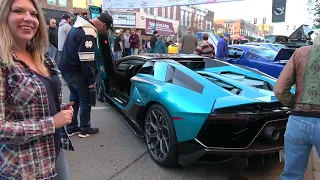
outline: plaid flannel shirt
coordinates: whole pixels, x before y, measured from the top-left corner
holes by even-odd
[[[55,164],[55,160],[56,156],[55,152],[54,137],[55,129],[53,119],[50,114],[48,99],[46,89],[42,82],[30,68],[13,54],[14,60],[14,64],[9,67],[5,67],[0,58],[0,177],[5,177],[9,179],[22,180],[35,180],[50,179],[56,175]],[[62,148],[66,150],[74,150],[71,142],[64,129],[61,134]],[[54,61],[46,56],[45,64],[48,68],[50,72],[58,72],[57,67]],[[62,92],[60,89],[60,103],[62,109]]]

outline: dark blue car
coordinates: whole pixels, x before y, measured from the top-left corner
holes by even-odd
[[[250,45],[230,45],[229,48],[229,57],[228,62],[234,64],[242,66],[246,66],[260,71],[273,77],[278,78],[285,65],[288,61],[296,49],[284,48],[279,51],[279,52],[266,48],[258,46]]]

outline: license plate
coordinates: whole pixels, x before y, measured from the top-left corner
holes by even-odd
[[[285,156],[284,149],[283,149],[279,151],[279,162],[283,162],[285,160]]]

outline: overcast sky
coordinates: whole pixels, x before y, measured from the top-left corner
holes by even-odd
[[[207,5],[200,5],[200,7],[206,8],[215,12],[215,19],[234,18],[241,18],[245,20],[250,20],[253,22],[253,18],[258,18],[258,23],[261,23],[263,17],[267,17],[267,23],[271,23],[272,9],[272,0],[243,0],[241,1],[230,2],[224,3],[218,3]],[[299,26],[302,24],[311,24],[311,20],[310,20],[308,11],[307,10],[307,0],[287,0],[287,4],[286,21],[285,23],[280,23],[274,24],[275,28],[275,31],[279,31],[283,29],[287,25],[295,25]]]

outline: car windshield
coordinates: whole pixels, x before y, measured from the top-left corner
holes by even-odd
[[[254,48],[249,51],[255,53],[258,55],[269,60],[274,60],[277,55],[277,52],[276,51],[265,48]]]

